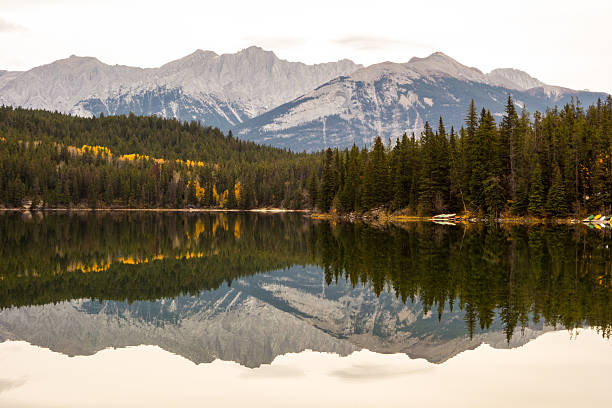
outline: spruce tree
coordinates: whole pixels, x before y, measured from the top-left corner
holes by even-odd
[[[354,143],[353,146],[348,154],[346,161],[346,172],[344,185],[339,193],[338,200],[342,211],[346,212],[350,212],[354,211],[358,208],[358,204],[360,171],[359,150]]]
[[[539,160],[535,159],[535,164],[531,175],[531,179],[529,201],[528,210],[531,215],[536,216],[542,216],[544,213],[545,196],[544,185],[542,177],[542,172]]]
[[[331,148],[328,148],[325,153],[322,172],[322,179],[320,189],[318,196],[319,200],[319,207],[322,212],[329,212],[337,190],[337,173],[334,158],[334,153]]]
[[[548,192],[546,205],[548,214],[555,217],[564,217],[568,215],[567,201],[565,189],[559,166],[554,164],[552,184]]]
[[[315,172],[313,171],[310,176],[308,184],[309,203],[311,208],[314,209],[316,206],[318,202],[318,181]]]

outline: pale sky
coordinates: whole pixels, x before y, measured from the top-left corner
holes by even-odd
[[[414,56],[425,56],[439,50],[463,63],[486,72],[499,67],[518,68],[549,84],[612,93],[612,0],[518,0],[498,2],[490,0],[352,1],[315,0],[295,2],[287,0],[214,1],[92,0],[0,0],[0,69],[24,70],[72,55],[94,56],[106,63],[148,67],[156,67],[200,49],[224,53],[232,53],[252,45],[258,45],[287,60],[314,63],[348,58],[365,65],[384,61],[405,62]]]

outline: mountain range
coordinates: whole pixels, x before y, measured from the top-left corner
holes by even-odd
[[[405,132],[418,132],[423,129],[425,121],[436,124],[441,115],[448,126],[460,127],[472,98],[479,107],[489,108],[499,119],[503,112],[508,95],[512,96],[518,108],[525,106],[530,113],[579,99],[585,106],[608,96],[604,93],[580,91],[545,84],[522,71],[510,68],[496,69],[486,74],[475,68],[466,66],[439,51],[425,58],[413,58],[405,63],[385,62],[365,67],[348,60],[311,65],[283,60],[270,51],[253,46],[233,54],[221,54],[199,50],[185,57],[156,68],[142,68],[105,64],[95,58],[73,56],[22,72],[0,70],[0,104],[58,111],[82,116],[130,114],[155,115],[189,121],[193,120],[228,131],[241,138],[294,150],[318,150],[329,146],[347,147],[355,143],[360,146],[367,145],[377,136],[394,139]]]

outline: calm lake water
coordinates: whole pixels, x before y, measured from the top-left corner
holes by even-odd
[[[428,222],[385,227],[313,221],[298,214],[208,213],[121,213],[39,214],[0,213],[0,407],[207,406],[292,406],[375,407],[395,405],[448,406],[609,406],[609,375],[612,370],[612,231],[582,226],[436,225]]]

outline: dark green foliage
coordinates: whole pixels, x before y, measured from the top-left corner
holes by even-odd
[[[311,208],[315,208],[318,202],[318,183],[317,178],[314,172],[312,172],[308,183],[308,189],[310,206]]]
[[[533,114],[533,122],[524,108],[519,115],[510,96],[498,126],[492,113],[483,108],[478,116],[474,102],[470,104],[464,129],[447,132],[441,118],[436,130],[426,123],[420,137],[404,135],[387,149],[378,136],[370,149],[332,150],[310,154],[292,152],[242,141],[211,128],[152,117],[122,116],[85,119],[41,111],[0,107],[0,206],[21,206],[31,200],[34,205],[49,207],[181,207],[185,206],[247,208],[273,206],[296,209],[317,207],[325,212],[335,209],[343,213],[381,208],[419,214],[469,211],[495,217],[511,212],[517,215],[554,216],[581,215],[587,212],[612,213],[612,97],[586,109],[575,103]],[[90,152],[75,153],[75,149],[84,145],[106,147],[112,151],[112,160],[100,153]],[[117,159],[123,154],[136,154],[151,156],[147,159],[127,161]],[[242,199],[236,199],[233,188],[240,182]],[[202,165],[187,165],[186,160],[201,161]],[[162,165],[152,158],[164,158]],[[204,190],[197,193],[195,182]]]
[[[337,187],[338,209],[345,212],[383,207],[419,214],[469,211],[493,217],[503,216],[511,211],[514,215],[553,216],[559,217],[591,211],[612,213],[612,98],[584,110],[577,104],[570,104],[561,109],[552,109],[542,114],[535,111],[532,124],[524,108],[519,116],[510,96],[499,127],[491,113],[483,108],[479,116],[472,102],[466,118],[466,125],[457,135],[452,128],[448,134],[441,118],[436,131],[427,122],[419,139],[404,134],[389,151],[378,137],[370,151],[362,151],[360,159],[356,160],[354,153],[349,160],[348,152],[332,155],[336,168],[346,170]],[[359,205],[354,205],[353,191],[358,191]]]
[[[346,155],[346,174],[344,183],[339,194],[339,209],[344,212],[351,212],[359,208],[359,195],[360,171],[359,150],[355,144]]]
[[[546,205],[548,214],[555,217],[565,217],[568,213],[566,194],[560,170],[558,166],[554,166],[552,184],[548,193]]]
[[[319,194],[319,207],[321,211],[326,212],[330,210],[334,198],[338,189],[339,175],[337,171],[337,166],[338,162],[334,159],[334,153],[329,147],[325,153],[323,162],[322,177]]]
[[[46,207],[219,207],[246,208],[270,206],[292,208],[310,207],[306,201],[306,185],[309,177],[319,166],[321,155],[292,152],[238,140],[229,135],[225,136],[217,129],[204,127],[196,123],[186,123],[154,117],[120,116],[93,118],[81,118],[42,111],[1,107],[0,115],[0,206],[19,207],[27,200]],[[243,187],[244,199],[239,204],[234,193],[234,187],[239,181]],[[103,151],[80,149],[83,145],[104,147],[110,150],[112,157]],[[121,159],[121,156],[137,154],[148,158]],[[227,190],[224,203],[213,195],[213,187],[220,197]],[[196,192],[196,181],[204,191],[203,195]],[[153,159],[164,159],[163,164]]]
[[[427,213],[444,211],[449,208],[448,202],[450,187],[449,160],[449,148],[447,136],[442,121],[441,117],[438,131],[434,133],[427,122],[425,124],[425,130],[421,137],[421,158],[419,192],[419,202],[421,209]]]
[[[368,155],[368,159],[366,164],[362,191],[361,202],[364,209],[372,209],[387,204],[392,196],[392,189],[390,184],[389,169],[387,162],[387,155],[384,146],[380,137],[376,137],[372,151]]]
[[[505,203],[504,196],[504,190],[502,185],[497,177],[492,176],[484,181],[484,186],[485,208],[487,213],[494,217],[497,217],[499,213],[504,207]]]
[[[545,194],[541,168],[539,161],[535,161],[534,169],[531,176],[531,185],[530,190],[528,210],[530,214],[536,216],[542,216],[545,212],[544,204],[545,202]]]

